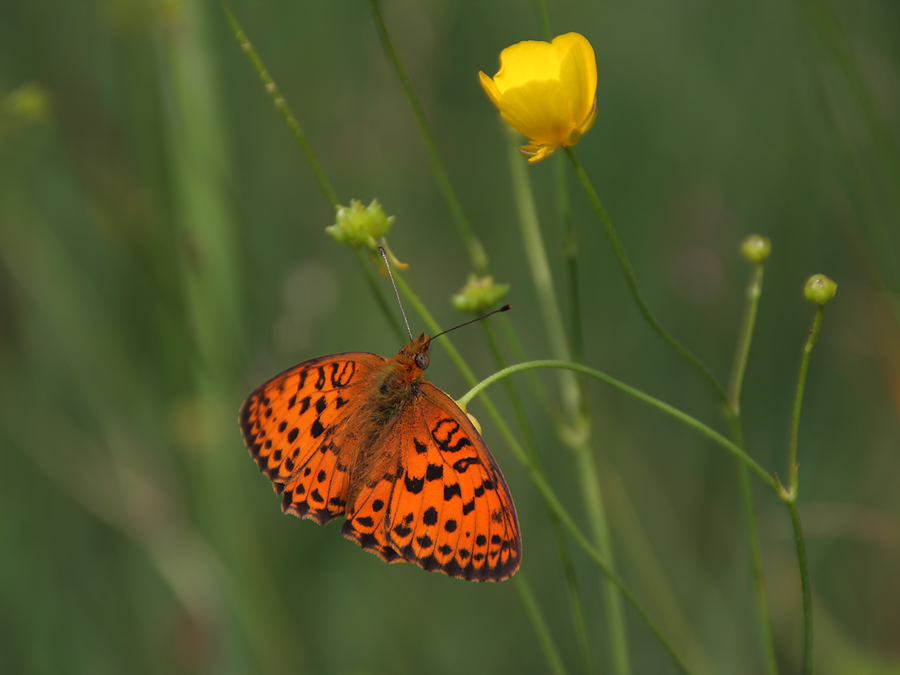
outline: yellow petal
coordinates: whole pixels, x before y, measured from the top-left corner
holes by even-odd
[[[494,82],[501,93],[505,93],[509,89],[523,85],[532,80],[558,79],[560,56],[556,49],[549,43],[538,41],[524,41],[504,49],[500,55],[501,68],[494,77]]]
[[[500,101],[500,109],[503,119],[518,131],[532,140],[543,144],[558,145],[564,144],[575,127],[571,112],[571,105],[567,98],[563,85],[557,80],[539,80],[508,90]]]
[[[479,76],[480,82],[485,92],[495,106],[499,109],[501,94],[493,80],[483,72],[479,72]]]
[[[560,71],[560,81],[565,85],[567,98],[571,105],[571,113],[573,122],[579,126],[588,118],[594,106],[596,90],[596,63],[592,48],[585,38],[578,34],[571,33],[555,39],[553,45],[558,48],[567,47],[561,58]]]

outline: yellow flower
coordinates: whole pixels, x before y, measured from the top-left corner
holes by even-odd
[[[500,69],[492,80],[483,72],[479,73],[481,83],[489,98],[500,111],[502,118],[515,129],[529,138],[531,143],[519,149],[533,163],[551,155],[559,146],[574,146],[590,128],[596,115],[596,62],[593,49],[587,39],[575,32],[556,37],[551,43],[539,41],[524,41],[504,49],[500,55]]]

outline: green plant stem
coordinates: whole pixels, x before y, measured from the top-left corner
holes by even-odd
[[[728,389],[727,405],[730,415],[739,416],[740,412],[740,396],[742,384],[748,358],[762,286],[764,268],[763,264],[756,264],[746,291],[746,301],[739,338]]]
[[[542,238],[527,167],[518,151],[518,134],[504,123],[504,128],[508,130],[509,162],[520,230],[532,279],[552,352],[559,360],[570,361],[571,355],[564,331],[562,316],[557,300],[551,270]],[[582,398],[583,389],[572,371],[559,370],[559,390],[565,421],[560,431],[567,444],[574,452],[582,495],[594,539],[610,566],[614,569],[614,553],[603,501],[602,489],[597,474],[590,442],[589,421],[584,412],[586,407]],[[627,675],[630,671],[627,635],[621,600],[613,584],[607,579],[603,583],[612,660],[615,673]]]
[[[555,514],[548,512],[559,552],[567,590],[575,635],[581,654],[585,674],[592,673],[590,645],[581,597],[570,550],[561,524]],[[540,471],[544,470],[527,414],[512,380],[506,379],[504,384],[524,439],[530,457]],[[481,324],[498,370],[507,366],[490,322],[484,321]]]
[[[778,670],[765,587],[765,581],[749,473],[745,464],[737,460],[736,465],[744,517],[746,539],[753,577],[760,634],[767,671],[771,675],[777,675]],[[764,264],[755,264],[746,292],[746,302],[728,389],[728,404],[725,411],[731,425],[734,442],[741,450],[745,450],[740,412],[740,398],[743,378],[749,354],[762,287]]]
[[[808,675],[814,675],[814,639],[811,588],[806,548],[803,534],[801,521],[795,498],[791,498],[786,502],[790,513],[797,553],[799,571],[801,583],[804,623],[804,645],[803,674]]]
[[[797,456],[800,417],[806,377],[811,353],[816,342],[821,328],[824,312],[824,306],[818,306],[814,320],[813,326],[809,333],[803,352],[794,405],[789,446],[789,482],[788,495],[795,500],[799,484],[799,478]]]
[[[789,446],[789,487],[785,488],[778,483],[779,495],[789,508],[795,539],[803,599],[804,625],[804,674],[811,675],[814,671],[814,642],[811,587],[805,543],[800,516],[796,505],[799,488],[799,478],[797,454],[801,409],[810,355],[817,341],[824,315],[824,305],[819,305],[803,351],[793,413]]]
[[[533,595],[523,572],[519,571],[513,579],[514,586],[527,615],[538,638],[540,644],[552,673],[556,675],[567,675],[567,670],[550,632],[549,627]]]
[[[767,599],[764,574],[750,478],[747,466],[740,461],[736,461],[736,466],[743,510],[747,547],[752,570],[760,635],[767,672],[771,675],[777,675],[778,669]],[[730,420],[735,444],[744,451],[743,434],[739,417],[730,415]]]
[[[610,566],[604,557],[580,530],[548,484],[543,474],[524,450],[489,397],[482,391],[487,384],[497,380],[496,374],[473,387],[459,403],[465,407],[476,394],[517,459],[526,471],[547,505],[577,544],[617,587],[639,615],[669,655],[679,671],[687,675],[691,672],[672,645],[634,595]],[[395,279],[399,291],[419,314],[432,333],[440,333],[440,327],[400,275],[396,275]],[[456,350],[447,335],[437,338],[445,348],[465,379],[473,384],[477,381],[471,370]],[[556,367],[571,367],[575,369],[591,370],[575,364],[564,364]],[[518,366],[511,366],[500,372],[527,370]],[[562,362],[538,362],[542,368],[544,363],[555,364]]]
[[[245,34],[228,4],[225,0],[221,0],[222,6],[237,41],[242,50],[247,54],[248,58],[260,77],[268,94],[276,107],[281,113],[305,155],[327,200],[335,209],[339,204],[338,198],[310,146],[300,125],[290,110],[280,91],[264,66],[262,61]]]
[[[604,557],[580,530],[566,511],[546,481],[543,475],[530,459],[512,434],[508,426],[493,407],[486,404],[486,408],[502,434],[550,509],[569,532],[573,539],[589,558],[610,580],[618,589],[648,627],[671,658],[678,671],[686,675],[690,675],[691,671],[649,614],[608,563]],[[483,392],[479,395],[482,403],[487,403]]]
[[[666,403],[628,385],[600,371],[578,364],[553,360],[538,360],[510,366],[484,379],[458,399],[458,404],[466,406],[474,396],[481,394],[482,390],[499,380],[512,374],[537,368],[562,368],[584,373],[601,381],[663,412],[705,435],[747,465],[766,485],[778,492],[778,482],[764,470],[757,462],[731,441],[698,420]]]
[[[545,41],[551,41],[552,37],[553,37],[549,15],[546,5],[545,0],[536,0],[535,4],[539,22]]]
[[[436,181],[450,211],[458,232],[464,243],[473,269],[480,275],[486,274],[488,269],[487,255],[481,243],[474,234],[453,188],[446,169],[441,159],[429,128],[423,108],[395,49],[377,0],[369,0],[378,33],[388,58],[400,81],[410,106]]]
[[[564,147],[574,169],[608,236],[625,277],[626,282],[642,315],[661,338],[671,346],[677,353],[697,370],[708,382],[723,403],[727,405],[727,395],[718,381],[701,361],[662,326],[648,308],[638,288],[634,273],[623,246],[598,196],[572,148]]]
[[[266,91],[282,115],[307,159],[314,174],[327,200],[335,210],[340,206],[338,196],[324,172],[305,136],[301,126],[266,69],[261,59],[249,41],[226,1],[221,0],[221,4],[238,43],[259,75]],[[406,340],[406,334],[395,315],[390,309],[389,303],[368,262],[364,250],[356,248],[356,256],[367,282],[390,325],[401,341]]]

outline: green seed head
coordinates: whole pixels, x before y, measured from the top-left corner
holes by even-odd
[[[354,247],[364,246],[374,252],[377,248],[379,239],[386,236],[394,221],[394,216],[386,216],[377,200],[373,200],[369,207],[364,207],[359,200],[351,200],[350,207],[338,206],[335,225],[326,227],[326,232],[332,236],[338,243],[350,245]]]
[[[452,303],[457,310],[464,313],[484,314],[490,309],[496,306],[505,296],[509,289],[509,284],[496,284],[491,276],[479,277],[473,273],[462,290],[452,298]]]

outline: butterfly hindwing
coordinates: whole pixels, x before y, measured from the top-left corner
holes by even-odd
[[[386,528],[390,544],[403,558],[424,568],[471,580],[499,580],[511,576],[518,568],[521,558],[521,542],[516,512],[506,484],[484,441],[467,416],[447,395],[429,383],[423,381],[419,394],[411,407],[411,418],[405,427],[408,435],[402,439],[401,458],[402,475],[397,479],[392,493]]]
[[[340,455],[341,448],[335,442],[335,433],[360,403],[359,391],[365,388],[372,375],[386,360],[378,355],[359,352],[332,355],[309,360],[278,375],[255,390],[242,405],[240,423],[246,445],[262,472],[272,480],[276,493],[283,495],[283,510],[324,523],[344,513],[347,487],[347,467]]]
[[[384,561],[389,563],[405,561],[390,543],[385,533],[385,526],[387,509],[395,485],[392,480],[383,479],[374,486],[362,492],[352,510],[347,512],[347,519],[342,527],[342,535],[355,541],[363,548],[376,554]]]

